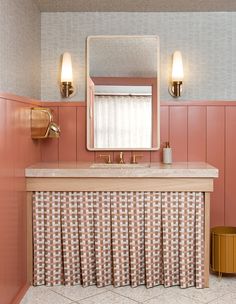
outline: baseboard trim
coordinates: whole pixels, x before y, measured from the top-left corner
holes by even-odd
[[[30,286],[28,285],[30,284],[26,283],[25,284],[19,291],[13,300],[11,304],[19,304],[22,299]]]

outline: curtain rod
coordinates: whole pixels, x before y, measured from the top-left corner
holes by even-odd
[[[98,96],[132,96],[130,97],[135,96],[152,96],[152,94],[148,93],[139,93],[141,94],[137,93],[96,93],[93,95]]]

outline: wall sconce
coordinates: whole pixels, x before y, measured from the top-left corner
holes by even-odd
[[[183,68],[182,55],[180,51],[175,51],[173,55],[172,72],[172,81],[169,87],[169,93],[174,97],[180,97],[182,92],[182,84],[184,75]]]
[[[68,98],[72,97],[72,96],[75,91],[74,87],[72,85],[73,80],[72,63],[71,57],[70,53],[66,52],[63,55],[62,61],[61,78],[61,94],[63,98]]]

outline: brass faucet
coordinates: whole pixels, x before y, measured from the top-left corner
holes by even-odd
[[[124,164],[125,163],[124,158],[124,152],[120,152],[119,157],[119,162],[120,164]]]
[[[113,163],[111,161],[111,155],[109,154],[103,154],[105,155],[101,154],[100,153],[99,157],[102,158],[106,159],[106,163],[109,164]]]

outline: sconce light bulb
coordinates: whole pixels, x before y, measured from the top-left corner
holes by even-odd
[[[173,55],[172,75],[172,81],[175,82],[182,82],[184,77],[183,65],[182,56],[181,52],[179,51],[175,51]]]
[[[72,84],[73,80],[72,63],[71,57],[70,53],[66,52],[63,55],[62,63],[61,78],[61,82],[71,82]]]

